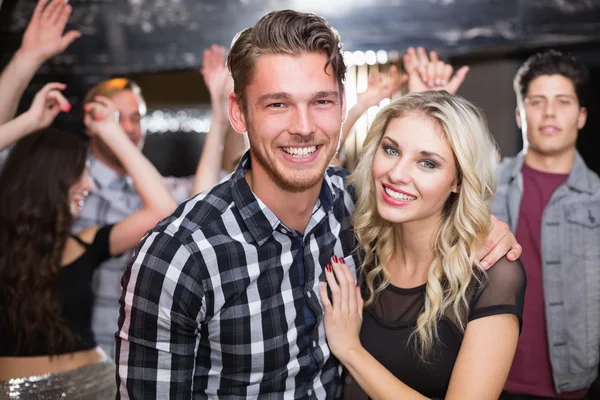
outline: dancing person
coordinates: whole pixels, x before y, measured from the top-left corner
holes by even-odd
[[[38,0],[29,23],[24,33],[20,46],[0,75],[0,121],[0,125],[9,121],[15,116],[21,97],[32,79],[43,63],[61,53],[74,41],[82,35],[78,30],[64,31],[73,7],[63,0]],[[0,151],[0,169],[8,153],[8,148],[4,151]]]
[[[180,203],[192,195],[208,188],[217,183],[222,176],[222,164],[231,164],[229,157],[242,150],[244,145],[243,137],[236,134],[235,140],[229,140],[231,125],[226,115],[226,98],[231,90],[230,77],[224,62],[224,48],[215,45],[205,51],[202,73],[211,96],[212,120],[210,129],[207,133],[195,176],[178,178],[174,177],[163,177],[163,181],[176,201]],[[140,209],[143,205],[143,201],[119,159],[100,139],[92,137],[91,141],[90,174],[97,189],[90,194],[82,211],[81,217],[75,221],[72,231],[76,232],[90,226],[110,224],[123,219]],[[95,272],[94,285],[95,298],[92,320],[93,331],[100,346],[113,358],[115,353],[115,333],[117,326],[121,278],[132,253],[127,252],[118,257],[112,258],[104,262]],[[99,83],[87,92],[84,103],[88,102],[96,96],[108,97],[116,106],[120,125],[130,139],[140,150],[143,146],[146,134],[142,120],[146,112],[146,104],[139,86],[130,79],[116,78]],[[228,149],[224,155],[224,146]]]
[[[162,183],[157,171],[132,143],[114,120],[115,107],[106,98],[97,98],[86,106],[85,123],[89,134],[102,141],[118,157],[145,203],[141,210],[114,224],[90,227],[74,234],[69,233],[72,221],[79,217],[87,194],[95,189],[87,169],[88,147],[82,139],[72,134],[47,128],[60,111],[69,111],[70,105],[60,92],[66,85],[51,82],[37,93],[29,110],[0,127],[0,149],[18,140],[11,152],[0,175],[0,316],[0,397],[31,399],[77,396],[82,399],[102,399],[115,398],[114,364],[97,345],[91,329],[91,316],[93,299],[92,282],[93,272],[104,260],[127,251],[138,244],[144,233],[173,210],[176,204]]]

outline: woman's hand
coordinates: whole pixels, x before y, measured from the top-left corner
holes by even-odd
[[[85,113],[84,118],[84,122],[86,129],[86,134],[91,137],[100,136],[106,132],[113,132],[117,130],[121,130],[119,123],[119,114],[114,104],[108,98],[101,96],[95,96],[93,102],[87,103],[84,107]]]
[[[69,112],[71,108],[70,104],[60,91],[65,89],[67,85],[60,83],[48,83],[37,92],[29,109],[26,113],[27,117],[31,121],[32,132],[49,126],[60,112]]]
[[[328,344],[333,354],[343,363],[346,355],[352,351],[361,347],[359,336],[362,323],[362,316],[363,302],[360,289],[356,284],[355,279],[343,259],[333,256],[330,264],[326,265],[325,272],[327,283],[321,281],[319,289],[324,311],[324,323]],[[328,298],[327,287],[331,289],[332,299]]]

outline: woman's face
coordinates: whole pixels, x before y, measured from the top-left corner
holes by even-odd
[[[68,197],[69,203],[69,207],[72,215],[74,219],[78,218],[81,214],[81,209],[83,208],[85,199],[89,193],[94,189],[94,185],[92,180],[88,172],[88,168],[86,167],[82,175],[78,181],[69,189]]]
[[[430,118],[419,114],[410,114],[404,117],[393,119],[389,123],[373,159],[372,168],[378,212],[383,219],[395,223],[430,220],[437,223],[441,217],[444,204],[452,192],[456,192],[458,188],[456,183],[457,169],[453,152],[441,127]]]

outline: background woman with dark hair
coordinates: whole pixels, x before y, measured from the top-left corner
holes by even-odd
[[[68,233],[72,222],[78,217],[85,198],[95,186],[87,172],[88,145],[75,135],[46,128],[60,111],[69,112],[70,105],[60,92],[64,85],[53,83],[45,86],[36,96],[30,110],[0,127],[0,150],[18,140],[0,174],[0,394],[23,399],[59,396],[96,399],[115,398],[114,365],[96,345],[91,329],[92,292],[91,285],[93,271],[103,260],[135,247],[145,232],[174,210],[175,202],[162,184],[160,175],[152,165],[129,140],[116,121],[114,107],[108,99],[99,97],[87,105],[84,120],[88,133],[102,140],[117,156],[131,178],[144,203],[144,208],[114,225],[90,227],[73,236]]]

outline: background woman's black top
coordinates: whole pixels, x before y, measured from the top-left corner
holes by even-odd
[[[448,388],[453,367],[462,343],[463,336],[458,323],[444,316],[438,324],[439,342],[435,347],[431,360],[427,364],[422,361],[415,349],[415,338],[408,340],[416,325],[416,320],[424,305],[426,285],[408,289],[389,285],[380,295],[375,303],[365,309],[363,315],[363,323],[360,335],[362,346],[401,381],[425,396],[432,398],[443,398]],[[511,262],[504,258],[489,269],[481,284],[474,279],[469,292],[470,303],[469,310],[465,310],[467,321],[498,314],[515,314],[521,320],[526,282],[525,271],[520,261]],[[366,395],[349,375],[346,379],[344,398],[349,399],[368,399]]]
[[[76,343],[74,348],[66,349],[57,353],[58,354],[87,350],[97,347],[91,328],[91,317],[93,301],[92,280],[94,269],[110,256],[109,247],[109,236],[113,225],[107,225],[98,230],[92,243],[88,244],[75,237],[86,249],[82,255],[70,264],[62,267],[59,274],[60,283],[63,305],[62,316],[74,335]],[[47,338],[43,333],[38,335],[34,348],[27,348],[27,346],[17,346],[23,332],[14,332],[7,326],[6,319],[0,315],[0,356],[24,357],[29,356],[42,356],[50,354],[47,343]],[[3,308],[10,305],[5,304],[5,299],[0,299]]]

